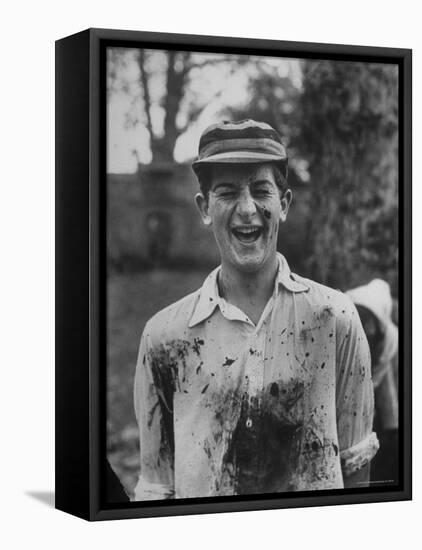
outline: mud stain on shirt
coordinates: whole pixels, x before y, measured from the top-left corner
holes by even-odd
[[[292,473],[296,467],[300,450],[300,436],[304,421],[302,401],[304,387],[303,382],[293,379],[290,383],[274,382],[256,396],[244,395],[241,401],[240,412],[223,458],[223,471],[235,488],[236,494],[249,494],[271,492],[285,489],[287,481],[292,478]]]

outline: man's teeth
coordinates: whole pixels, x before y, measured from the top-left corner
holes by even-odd
[[[253,233],[259,231],[259,228],[239,228],[235,230],[238,232],[248,234]]]
[[[246,227],[244,228],[234,228],[233,231],[234,234],[238,239],[243,240],[246,242],[254,241],[254,240],[258,239],[261,234],[262,228],[258,227]]]

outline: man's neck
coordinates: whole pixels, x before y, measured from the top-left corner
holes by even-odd
[[[226,301],[244,311],[253,322],[257,324],[268,301],[273,294],[275,278],[278,270],[279,264],[277,257],[275,257],[271,264],[256,272],[241,272],[228,266],[223,264],[218,279],[219,293]]]

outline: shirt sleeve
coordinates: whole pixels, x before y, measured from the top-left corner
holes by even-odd
[[[134,387],[134,403],[135,413],[139,428],[140,442],[140,476],[134,491],[134,500],[160,500],[174,497],[174,449],[173,420],[173,408],[168,395],[168,388],[165,388],[163,378],[160,374],[161,364],[155,359],[150,337],[145,327],[141,340],[136,368]]]
[[[374,394],[371,376],[371,367],[369,347],[357,311],[352,302],[348,300],[337,322],[336,340],[337,344],[337,375],[336,394],[337,428],[343,477],[346,478],[367,467],[377,451],[379,446],[376,434],[372,432],[374,408]]]

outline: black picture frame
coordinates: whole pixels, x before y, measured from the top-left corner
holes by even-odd
[[[88,520],[100,520],[343,504],[407,500],[412,499],[411,444],[412,421],[411,382],[411,205],[412,125],[412,51],[407,49],[325,44],[98,29],[89,29],[56,42],[56,508]],[[397,64],[399,71],[399,298],[400,412],[400,482],[396,489],[381,487],[283,495],[259,495],[254,497],[206,498],[183,500],[107,504],[104,497],[105,475],[105,430],[106,300],[106,223],[105,50],[110,45],[138,47],[298,57],[302,58],[383,62]]]

